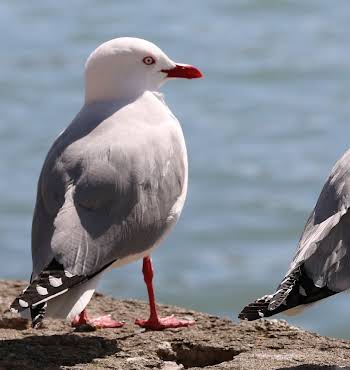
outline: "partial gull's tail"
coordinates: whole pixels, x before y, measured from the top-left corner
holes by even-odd
[[[285,311],[286,314],[294,314],[306,306],[317,301],[337,293],[325,287],[320,288],[315,286],[313,280],[308,277],[304,270],[303,265],[299,265],[285,277],[274,294],[264,296],[249,304],[243,308],[238,317],[239,319],[251,321],[261,318],[271,316]]]
[[[67,292],[72,287],[82,283],[83,281],[87,280],[87,276],[83,276],[73,275],[67,271],[64,270],[62,265],[55,260],[53,260],[45,270],[13,301],[10,307],[10,311],[21,313],[29,309],[31,314],[32,322],[32,327],[38,327],[43,319],[44,317],[48,301]]]

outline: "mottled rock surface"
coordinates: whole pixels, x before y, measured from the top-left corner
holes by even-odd
[[[265,369],[311,369],[350,369],[350,341],[324,337],[290,326],[284,321],[266,320],[250,323],[245,322],[240,324],[213,316],[180,308],[161,305],[159,310],[163,316],[173,312],[182,318],[192,318],[196,320],[196,326],[180,329],[171,329],[160,332],[144,331],[133,324],[135,318],[145,318],[148,314],[148,305],[143,302],[131,300],[117,300],[97,293],[88,307],[91,314],[111,313],[114,318],[127,321],[125,327],[118,329],[107,329],[92,331],[78,332],[62,321],[46,320],[44,329],[32,330],[29,324],[10,313],[0,314],[0,369],[109,369],[132,370],[154,369],[167,370],[192,369]],[[25,283],[20,281],[0,281],[0,312],[5,311],[17,293],[21,291]]]

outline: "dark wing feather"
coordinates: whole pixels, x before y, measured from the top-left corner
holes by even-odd
[[[325,287],[320,288],[315,286],[313,281],[307,275],[304,270],[304,266],[300,266],[291,272],[291,274],[284,279],[275,294],[265,296],[259,299],[243,308],[238,317],[241,319],[250,321],[265,317],[268,317],[303,305],[307,305],[335,294],[335,292]]]
[[[28,287],[17,297],[11,305],[11,311],[22,312],[30,307],[34,307],[43,303],[57,296],[66,292],[70,288],[87,280],[88,276],[78,276],[70,274],[69,272],[64,270],[63,265],[60,264],[54,259],[42,272],[36,279],[32,281]]]
[[[33,327],[39,326],[45,314],[45,310],[47,305],[47,301],[67,292],[71,288],[83,283],[92,278],[105,269],[109,267],[109,265],[105,266],[95,273],[91,275],[78,276],[70,273],[64,269],[63,265],[54,260],[42,272],[37,279],[33,280],[30,284],[12,303],[10,307],[11,311],[16,312],[21,312],[30,308]]]

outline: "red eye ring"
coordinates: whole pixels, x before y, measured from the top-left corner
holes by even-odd
[[[143,58],[143,63],[147,65],[150,65],[155,64],[155,59],[151,56],[147,56]]]

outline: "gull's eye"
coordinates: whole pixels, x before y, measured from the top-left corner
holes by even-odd
[[[147,56],[144,58],[143,59],[144,64],[149,65],[151,65],[155,63],[155,59],[151,56]]]

